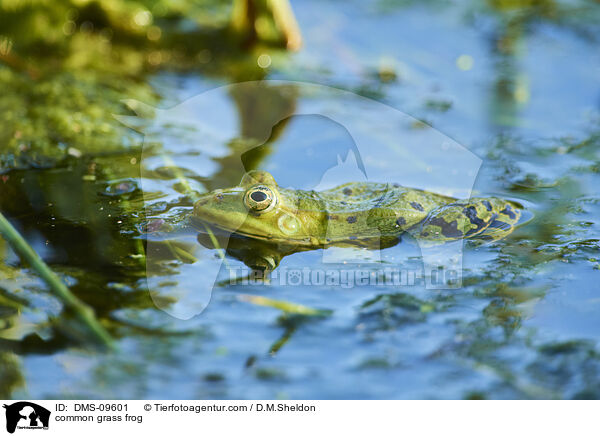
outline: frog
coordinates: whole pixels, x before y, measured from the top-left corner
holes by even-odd
[[[466,239],[485,241],[495,241],[504,238],[513,231],[521,216],[521,206],[515,202],[495,197],[474,197],[467,199],[459,199],[425,190],[407,187],[398,184],[375,182],[349,182],[333,188],[321,191],[292,189],[280,187],[268,171],[252,170],[244,174],[239,185],[230,188],[214,190],[201,195],[193,205],[192,221],[256,241],[304,250],[322,248],[332,245],[367,245],[374,240],[385,246],[397,243],[403,234],[409,234],[418,241],[434,245]]]

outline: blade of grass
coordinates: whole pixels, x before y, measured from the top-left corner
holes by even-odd
[[[294,314],[308,316],[327,316],[333,313],[329,310],[316,309],[306,306],[281,300],[276,300],[261,296],[246,294],[240,294],[237,298],[241,301],[248,302],[257,305],[275,308],[280,310],[288,314]]]
[[[283,335],[272,344],[269,350],[269,355],[274,356],[278,353],[285,344],[289,341],[292,336],[296,331],[296,327],[295,326],[286,329]]]
[[[191,264],[195,263],[198,259],[193,255],[184,249],[178,246],[170,240],[166,240],[165,242],[167,246],[173,255],[181,261],[185,263]]]
[[[225,251],[220,245],[218,241],[213,232],[206,224],[202,223],[202,224],[211,240],[211,242],[217,251],[218,254],[221,259],[227,268],[227,269],[231,269],[228,263],[225,255]]]
[[[8,220],[0,212],[0,233],[7,241],[19,257],[33,268],[47,285],[55,296],[70,310],[74,313],[77,319],[85,325],[98,343],[112,349],[114,345],[112,339],[108,333],[97,320],[92,309],[77,298],[39,256]]]
[[[288,343],[290,339],[296,331],[299,325],[310,319],[316,319],[310,317],[325,317],[332,314],[331,310],[316,309],[299,304],[280,300],[276,300],[261,296],[246,294],[240,294],[237,298],[241,301],[249,302],[253,304],[278,309],[284,313],[279,317],[278,322],[285,327],[284,334],[272,344],[268,352],[272,356],[276,355],[284,345]]]

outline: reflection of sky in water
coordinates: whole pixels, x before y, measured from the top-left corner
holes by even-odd
[[[401,81],[385,88],[384,99],[397,108],[417,116],[423,113],[422,96],[434,96],[453,101],[452,110],[442,116],[427,114],[427,119],[434,121],[435,126],[458,141],[470,146],[474,141],[489,138],[491,117],[489,103],[493,96],[493,85],[500,70],[501,61],[490,55],[496,18],[477,13],[474,20],[469,19],[468,8],[464,6],[446,7],[424,7],[418,6],[388,11],[384,14],[365,13],[358,4],[346,5],[343,10],[334,3],[329,4],[320,2],[318,7],[298,8],[298,18],[305,31],[306,49],[298,55],[297,64],[308,62],[330,71],[333,82],[343,84],[356,84],[358,78],[371,70],[377,69],[383,57],[391,58],[398,67]],[[538,24],[534,34],[521,45],[521,54],[514,59],[515,73],[523,78],[529,86],[527,103],[518,106],[519,118],[517,129],[521,135],[551,137],[571,133],[581,127],[589,110],[597,111],[600,97],[600,56],[593,41],[586,43],[572,32],[546,24]],[[475,60],[471,70],[463,71],[456,67],[456,59],[465,53]]]
[[[323,174],[338,164],[338,156],[345,158],[349,152],[356,154],[358,151],[352,138],[344,127],[322,116],[301,115],[291,119],[282,135],[277,141],[273,153],[262,162],[259,169],[270,172],[281,187],[293,187],[297,189],[314,189],[318,184]],[[357,166],[356,171],[361,173]]]
[[[188,149],[181,146],[181,141],[164,141],[165,148],[175,156],[173,160],[205,177],[212,175],[203,171],[210,165],[208,160],[221,155],[223,146],[241,135],[245,116],[255,120],[260,127],[255,132],[259,143],[272,139],[262,147],[269,153],[268,159],[270,167],[281,170],[290,167],[303,171],[303,180],[295,180],[295,186],[316,186],[314,179],[322,177],[324,173],[336,165],[338,156],[346,158],[349,150],[353,150],[360,169],[365,168],[367,180],[393,183],[463,197],[468,197],[480,164],[479,158],[444,134],[427,126],[415,127],[417,120],[392,107],[347,91],[306,83],[268,82],[263,91],[251,83],[235,84],[204,92],[170,109],[158,111],[156,126],[173,125],[182,129],[186,126],[196,126],[182,138],[188,141]],[[228,105],[241,104],[235,95],[252,93],[252,97],[244,101],[245,106],[257,100],[268,99],[268,94],[291,86],[299,95],[290,101],[296,108],[291,110],[286,105],[273,109],[272,122],[261,120],[250,108],[243,116],[227,109],[227,96],[232,96]],[[232,160],[230,165],[239,167],[240,176],[248,169],[266,169],[262,160],[253,168],[248,167],[248,159],[240,154],[240,162]],[[283,127],[282,138],[272,138],[271,129],[287,118],[292,120]],[[143,171],[153,168],[145,165]],[[356,180],[344,179],[340,183]],[[330,121],[326,127],[324,118]],[[216,146],[219,152],[211,151]],[[203,115],[211,111],[210,117]]]

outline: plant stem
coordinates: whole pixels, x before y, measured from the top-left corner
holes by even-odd
[[[112,339],[108,333],[97,320],[92,309],[77,298],[39,256],[21,235],[4,216],[0,211],[0,233],[7,241],[21,260],[29,264],[38,274],[48,286],[52,292],[63,304],[65,308],[70,309],[81,322],[88,328],[95,339],[102,345],[112,348],[113,344]]]

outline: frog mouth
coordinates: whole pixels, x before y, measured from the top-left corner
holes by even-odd
[[[207,233],[207,229],[223,236],[239,236],[274,243],[288,243],[288,245],[313,245],[305,239],[299,239],[291,241],[291,238],[287,238],[272,236],[267,236],[249,231],[240,229],[232,230],[232,228],[224,226],[214,222],[209,222],[199,217],[194,217],[192,221],[196,229],[201,232]]]
[[[268,238],[263,235],[246,231],[239,229],[234,229],[225,225],[220,224],[213,221],[209,221],[200,217],[195,216],[197,217],[193,217],[192,222],[197,230],[205,232],[207,228],[214,231],[222,235],[227,234],[235,234],[249,237],[264,240],[274,240],[277,238]]]

